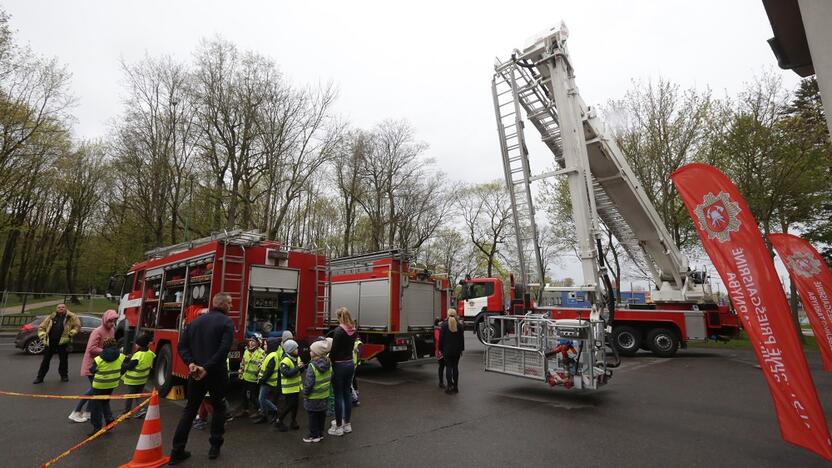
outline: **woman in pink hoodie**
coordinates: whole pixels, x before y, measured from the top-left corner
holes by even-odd
[[[92,385],[93,376],[90,370],[94,359],[103,352],[102,346],[105,340],[115,337],[116,323],[118,318],[118,314],[114,309],[109,309],[102,315],[102,324],[92,331],[88,340],[80,371],[80,376],[87,376]],[[83,412],[84,407],[89,401],[85,399],[81,399],[76,406],[74,410],[69,416],[70,420],[81,423],[86,422],[89,418],[89,412]],[[92,395],[92,387],[84,394],[87,395]]]

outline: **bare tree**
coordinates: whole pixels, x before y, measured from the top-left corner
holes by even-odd
[[[149,234],[148,243],[159,245],[166,243],[165,228],[170,226],[169,242],[176,242],[180,207],[183,201],[190,175],[190,163],[194,148],[195,129],[192,103],[188,98],[189,74],[183,65],[175,62],[170,58],[152,59],[148,57],[135,64],[121,63],[126,82],[125,112],[115,128],[112,146],[119,175],[119,192],[126,208],[143,220]]]
[[[275,159],[277,180],[271,188],[274,192],[270,197],[275,215],[270,227],[270,232],[275,237],[288,212],[290,205],[298,199],[315,173],[334,158],[342,137],[343,127],[331,116],[331,108],[338,94],[333,86],[314,91],[308,90],[295,91],[292,99],[296,101],[295,112],[287,116],[290,120],[286,125],[291,130],[285,134],[286,140],[284,157]]]
[[[213,180],[214,198],[214,218],[215,228],[237,226],[240,201],[247,202],[244,191],[240,190],[244,178],[249,176],[253,167],[252,158],[257,156],[255,147],[257,112],[259,106],[267,96],[266,83],[267,77],[273,70],[273,65],[269,60],[252,53],[240,54],[234,44],[217,38],[210,41],[203,41],[195,56],[196,64],[193,94],[201,136],[201,153],[208,163]],[[222,212],[224,198],[228,202],[223,220]]]
[[[334,160],[334,182],[340,195],[343,220],[343,231],[341,255],[349,255],[353,253],[354,227],[358,214],[359,201],[366,196],[365,189],[361,179],[361,172],[369,153],[373,151],[371,146],[373,142],[372,137],[364,131],[354,131],[345,137],[339,149],[339,153]]]
[[[461,190],[457,205],[466,227],[469,239],[477,250],[484,256],[487,262],[486,271],[488,277],[492,275],[497,255],[501,245],[505,240],[511,220],[511,211],[509,196],[502,183],[498,182],[492,182],[473,186]]]
[[[67,196],[67,211],[62,238],[66,251],[66,263],[65,268],[67,292],[75,293],[78,271],[78,260],[83,239],[88,233],[88,223],[95,210],[99,208],[105,182],[106,165],[103,145],[96,143],[83,143],[79,149],[67,155],[57,162],[62,171],[63,175],[59,183],[61,189]]]
[[[403,121],[385,120],[374,129],[372,150],[361,167],[361,180],[366,188],[365,195],[359,202],[367,216],[371,227],[371,249],[377,250],[383,247],[393,248],[396,241],[402,217],[400,199],[407,186],[427,175],[424,171],[431,161],[420,157],[427,148],[425,144],[415,140],[414,131],[410,123]]]

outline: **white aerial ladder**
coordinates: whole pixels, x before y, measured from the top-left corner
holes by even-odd
[[[567,176],[574,216],[585,289],[597,289],[599,261],[598,242],[600,238],[599,219],[605,224],[635,263],[650,273],[658,289],[651,295],[656,302],[694,302],[710,296],[701,273],[690,271],[687,258],[681,254],[612,136],[607,134],[595,111],[587,106],[579,95],[574,79],[574,72],[566,44],[568,33],[563,25],[559,29],[539,39],[522,51],[515,51],[510,60],[497,63],[492,86],[507,185],[513,202],[520,264],[525,267],[530,252],[534,253],[536,278],[523,278],[526,283],[543,282],[543,271],[531,197],[531,183],[544,178],[561,175]],[[557,170],[532,175],[526,145],[522,135],[523,114],[541,135],[543,143],[553,152]]]
[[[533,378],[580,388],[595,388],[606,383],[611,374],[606,363],[606,336],[610,329],[615,301],[601,250],[601,222],[609,229],[637,265],[650,272],[658,289],[651,295],[656,302],[696,302],[711,294],[705,288],[703,275],[689,271],[687,259],[679,251],[613,138],[607,134],[595,111],[584,103],[575,84],[573,67],[566,44],[568,32],[562,23],[560,28],[549,32],[521,51],[516,49],[510,59],[496,62],[492,89],[506,183],[512,206],[521,284],[544,284],[544,266],[541,254],[531,185],[534,181],[555,176],[566,176],[570,195],[579,257],[582,269],[582,281],[577,289],[589,293],[593,307],[588,320],[555,320],[542,313],[523,316],[497,316],[488,318],[502,334],[486,345],[486,370]],[[544,144],[554,156],[555,170],[533,175],[524,133],[526,120],[536,128]],[[552,350],[563,350],[565,344],[573,347],[571,354]]]

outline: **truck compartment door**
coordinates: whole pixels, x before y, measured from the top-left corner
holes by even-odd
[[[685,319],[685,326],[687,334],[687,337],[682,339],[693,340],[703,340],[709,338],[706,331],[705,316],[703,311],[684,311]]]
[[[440,291],[437,291],[434,283],[425,284],[425,283],[410,282],[406,288],[403,288],[403,307],[401,313],[401,323],[402,331],[414,328],[429,328],[433,326],[434,317],[439,316],[440,312],[438,309]]]
[[[345,306],[349,308],[359,327],[363,329],[388,329],[390,320],[390,283],[388,279],[360,281],[337,283],[332,283],[332,310]]]
[[[265,266],[258,266],[256,265],[251,267],[249,287],[254,290],[263,290],[287,292],[296,292],[298,287],[298,271],[294,269],[288,269]]]

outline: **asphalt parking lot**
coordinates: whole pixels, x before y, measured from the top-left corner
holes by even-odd
[[[305,413],[300,412],[301,431],[280,433],[245,419],[229,422],[221,458],[208,463],[208,433],[192,430],[189,447],[194,456],[182,466],[381,466],[621,466],[625,467],[676,466],[828,466],[821,458],[781,441],[768,391],[750,350],[687,349],[672,359],[661,359],[645,354],[626,360],[607,387],[594,393],[553,389],[542,383],[482,372],[483,348],[470,336],[461,364],[460,394],[448,396],[436,387],[436,366],[430,365],[407,367],[388,373],[372,363],[362,367],[359,374],[362,406],[353,410],[353,433],[340,438],[327,437],[319,445],[300,442],[307,426]],[[36,467],[84,439],[91,426],[68,421],[73,401],[0,397],[0,422],[3,426],[4,458],[0,466]],[[85,391],[87,381],[78,376],[81,354],[70,355],[71,382],[59,383],[56,358],[44,385],[31,385],[41,358],[24,355],[14,348],[8,336],[0,338],[0,389],[14,391],[72,395]],[[93,467],[116,466],[131,459],[142,422],[128,421],[58,463],[66,467]],[[808,358],[828,419],[832,412],[832,375],[822,373],[818,354],[812,353]],[[162,401],[163,448],[167,453],[182,403]]]

